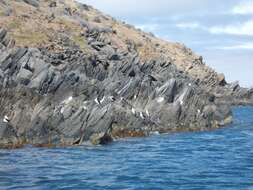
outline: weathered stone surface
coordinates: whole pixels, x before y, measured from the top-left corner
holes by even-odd
[[[6,35],[7,33],[8,32],[4,29],[0,29],[0,42],[2,42],[2,41]]]
[[[230,113],[217,110],[213,102],[209,102],[205,92],[200,86],[196,86],[192,80],[172,67],[167,67],[164,71],[159,61],[152,62],[155,69],[143,68],[142,63],[132,55],[121,55],[120,59],[125,61],[115,64],[99,56],[96,57],[95,61],[88,59],[90,61],[67,63],[61,63],[66,67],[61,72],[57,71],[57,67],[46,57],[53,55],[43,52],[44,56],[41,56],[42,52],[37,49],[29,49],[25,51],[21,49],[17,51],[9,56],[10,63],[4,61],[1,66],[6,70],[13,68],[13,72],[7,72],[7,76],[3,73],[2,78],[12,77],[13,87],[8,87],[9,95],[2,88],[2,93],[6,95],[1,98],[2,114],[6,113],[12,115],[10,122],[17,130],[20,137],[25,138],[26,143],[37,144],[79,144],[85,141],[90,141],[94,144],[103,144],[109,142],[113,139],[129,135],[130,136],[147,135],[153,131],[167,131],[186,128],[189,123],[196,123],[204,121],[208,126],[212,126],[212,121],[216,120],[221,122]],[[202,119],[201,111],[207,104],[216,109],[204,109]],[[25,86],[27,89],[20,89],[15,87],[15,83]],[[104,61],[108,61],[109,67],[103,66]],[[7,64],[17,65],[14,67],[4,66]],[[29,80],[27,83],[19,82]],[[29,60],[25,57],[29,54]],[[33,93],[26,93],[27,90]],[[98,55],[101,50],[97,50]]]
[[[35,7],[38,7],[39,5],[39,4],[38,0],[23,0],[24,2]]]
[[[18,146],[19,142],[18,141],[17,134],[15,130],[12,126],[5,122],[1,121],[0,122],[0,147],[4,147],[5,148]]]
[[[27,84],[29,83],[31,76],[32,78],[33,73],[30,71],[26,69],[22,68],[21,69],[17,75],[17,80],[21,82],[19,83]]]

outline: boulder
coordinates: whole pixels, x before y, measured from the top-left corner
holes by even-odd
[[[31,71],[23,68],[22,67],[17,75],[17,80],[21,82],[20,83],[27,85],[29,82],[33,74]]]
[[[41,86],[42,86],[44,81],[47,79],[48,75],[48,70],[44,69],[46,70],[42,70],[38,75],[33,76],[33,78],[31,78],[31,81],[29,85],[31,89],[32,88],[35,89],[40,90]]]
[[[225,75],[223,74],[219,74],[218,77],[218,84],[222,86],[225,86],[226,84]]]

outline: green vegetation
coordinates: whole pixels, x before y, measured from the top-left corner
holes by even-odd
[[[13,34],[13,36],[17,44],[22,45],[29,45],[29,46],[38,44],[42,44],[44,42],[48,41],[48,37],[45,34],[37,32],[35,32],[27,33],[29,32],[25,33]]]
[[[12,21],[8,23],[7,27],[9,30],[13,30],[13,29],[17,30],[20,29],[22,24],[21,23],[18,19],[13,19],[15,20],[10,20]]]
[[[78,45],[82,51],[87,52],[88,48],[88,45],[86,40],[85,37],[80,36],[80,34],[82,30],[79,25],[71,20],[70,20],[66,18],[60,18],[59,21],[60,24],[63,25],[66,33],[69,33],[69,36],[71,36],[71,38],[75,45]]]
[[[65,31],[72,32],[72,33],[75,32],[81,32],[81,29],[79,25],[70,19],[62,17],[63,18],[59,18],[58,23],[59,21],[59,24],[63,25],[65,30]]]
[[[88,46],[87,42],[85,38],[79,35],[75,35],[74,37],[73,35],[73,40],[75,44],[79,46],[82,51],[86,52],[88,47]]]
[[[5,15],[4,11],[0,9],[0,17],[2,16],[6,16]]]

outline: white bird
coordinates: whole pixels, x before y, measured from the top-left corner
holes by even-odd
[[[98,104],[100,104],[97,98],[95,100],[96,104],[100,105]]]
[[[150,117],[149,112],[146,108],[146,113],[149,118],[149,115]]]
[[[69,98],[64,100],[63,103],[64,104],[69,104],[73,99],[73,97],[71,95]]]
[[[164,101],[164,97],[159,97],[157,100],[158,103],[160,103]]]
[[[190,84],[189,82],[188,86],[192,86],[191,82]]]
[[[198,114],[202,113],[201,112],[200,109],[197,110]]]
[[[3,122],[7,123],[11,120],[8,118],[8,116],[5,115],[3,121]]]
[[[142,112],[140,112],[140,117],[143,119],[145,119]]]
[[[109,96],[109,98],[111,101],[115,101],[115,100],[114,96]]]
[[[134,108],[131,109],[131,110],[134,115],[136,113]]]
[[[64,107],[62,107],[60,111],[60,112],[62,115],[64,111]]]
[[[183,105],[184,103],[184,101],[182,99],[180,102],[180,105]]]

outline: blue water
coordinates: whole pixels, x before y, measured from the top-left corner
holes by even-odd
[[[113,143],[107,146],[58,148],[53,149],[28,147],[16,150],[0,150],[0,189],[83,189],[87,190],[98,189],[111,189],[115,190],[128,189],[144,190],[147,189],[153,190],[166,189],[197,189],[202,190],[206,189],[253,190],[253,108],[248,107],[242,108],[234,108],[235,123],[231,126],[213,131],[203,132],[183,133],[122,140]]]

